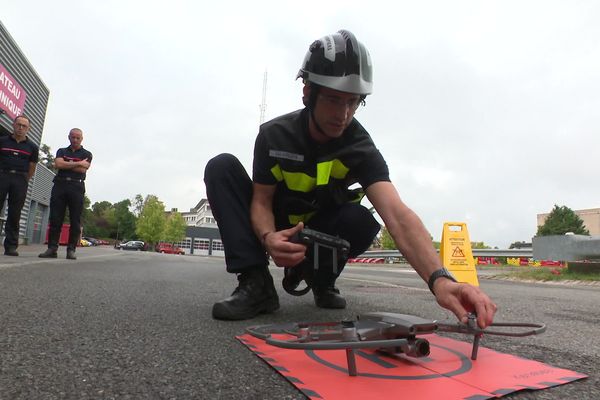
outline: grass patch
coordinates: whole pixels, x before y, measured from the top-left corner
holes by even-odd
[[[583,281],[600,281],[600,274],[596,273],[580,273],[569,271],[568,268],[554,267],[519,267],[515,268],[509,268],[510,270],[504,275],[520,279],[529,280],[552,281],[574,280]]]

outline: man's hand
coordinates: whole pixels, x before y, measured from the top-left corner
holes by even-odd
[[[89,169],[90,165],[91,165],[87,158],[76,163],[78,167],[83,168],[86,170]]]
[[[304,224],[300,221],[295,227],[275,232],[269,233],[264,237],[264,247],[270,255],[277,266],[282,267],[292,267],[297,265],[305,258],[306,246],[302,244],[294,243],[290,241],[292,236],[304,228]]]
[[[478,326],[483,330],[492,323],[497,307],[485,293],[477,287],[466,283],[457,283],[447,279],[437,279],[434,285],[434,291],[436,295],[436,299],[439,305],[453,312],[460,321],[466,324],[468,320],[468,312],[475,312],[477,316]]]

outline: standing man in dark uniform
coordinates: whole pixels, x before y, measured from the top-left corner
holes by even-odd
[[[27,194],[28,182],[34,174],[39,155],[39,148],[26,136],[30,126],[29,118],[24,115],[20,115],[13,121],[13,135],[0,138],[0,211],[4,207],[4,203],[8,194],[8,206],[6,223],[5,227],[4,254],[10,256],[19,256],[17,252],[21,212]]]
[[[69,238],[66,259],[76,260],[75,252],[81,233],[81,215],[83,208],[85,189],[84,181],[92,160],[92,153],[82,147],[83,133],[81,129],[73,128],[68,135],[70,146],[58,150],[55,159],[54,164],[58,172],[54,180],[54,184],[51,195],[50,208],[50,227],[47,250],[38,256],[42,258],[56,258],[61,230],[67,206],[69,210],[70,222]]]

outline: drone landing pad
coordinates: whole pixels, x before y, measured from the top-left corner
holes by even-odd
[[[497,352],[480,346],[477,361],[470,360],[471,344],[435,335],[420,336],[429,340],[431,347],[430,357],[420,358],[383,356],[369,349],[355,351],[358,374],[354,377],[348,376],[345,350],[293,350],[274,347],[246,333],[236,338],[281,374],[310,399],[380,399],[388,397],[392,393],[410,393],[411,400],[430,399],[453,399],[480,400],[499,397],[521,390],[538,390],[560,385],[588,377],[577,372],[553,367],[539,362]],[[282,338],[286,336],[273,335]]]

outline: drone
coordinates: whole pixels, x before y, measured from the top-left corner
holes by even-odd
[[[489,329],[479,329],[474,312],[469,314],[467,323],[446,323],[434,321],[411,315],[386,312],[374,312],[357,316],[356,320],[346,320],[337,322],[289,323],[252,326],[246,329],[247,333],[275,347],[299,350],[345,350],[349,376],[357,376],[357,367],[354,351],[358,349],[374,349],[378,352],[393,357],[403,355],[416,358],[427,357],[430,353],[430,344],[427,339],[419,336],[438,332],[460,333],[473,336],[471,359],[476,361],[481,337],[485,335],[492,335],[514,337],[522,337],[541,334],[546,330],[545,324],[531,323],[492,323]],[[283,339],[272,335],[290,335],[291,339]]]

